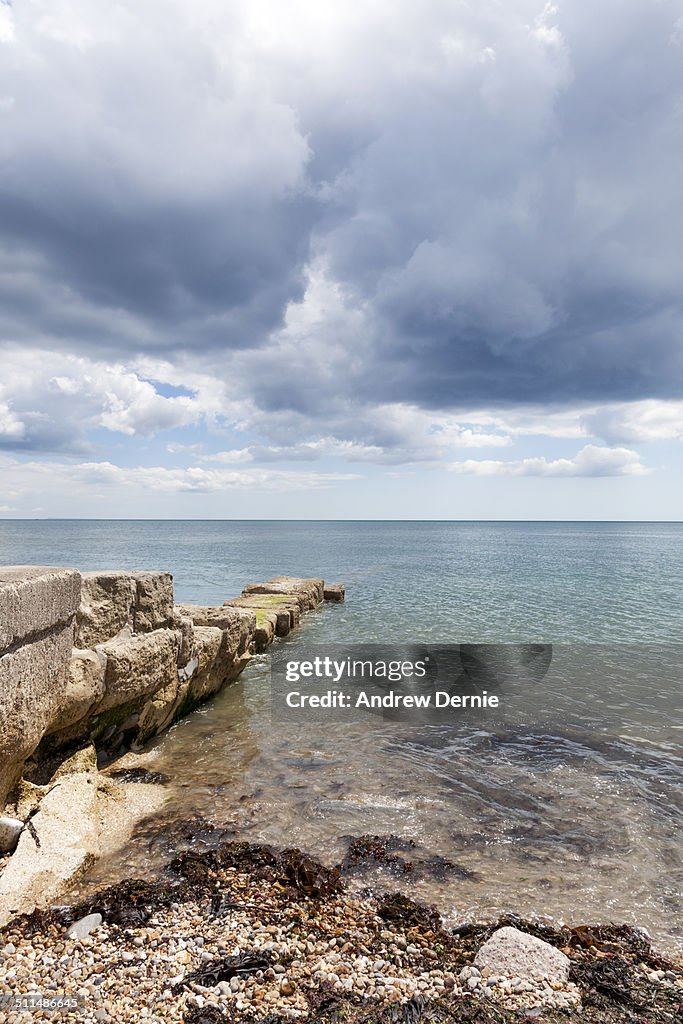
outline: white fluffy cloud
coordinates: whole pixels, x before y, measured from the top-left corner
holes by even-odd
[[[543,457],[526,458],[521,460],[502,461],[498,460],[468,460],[453,463],[448,467],[452,472],[485,476],[583,477],[636,476],[646,475],[650,470],[641,464],[639,453],[625,448],[608,448],[591,445],[586,445],[572,458],[561,458],[550,460]]]

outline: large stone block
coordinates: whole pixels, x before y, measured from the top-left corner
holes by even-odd
[[[177,679],[177,663],[181,640],[180,630],[158,629],[151,633],[132,636],[122,636],[103,645],[101,649],[106,658],[105,681],[105,694],[94,710],[96,715],[115,707],[129,704],[169,685]]]
[[[251,611],[226,605],[220,606],[206,606],[184,604],[175,606],[176,613],[183,617],[190,618],[195,626],[208,626],[217,627],[224,631],[227,635],[225,639],[226,651],[231,652],[235,658],[247,652],[249,648],[252,635],[256,626],[256,615]]]
[[[257,622],[265,616],[271,618],[274,626],[276,635],[282,637],[287,636],[291,630],[297,626],[301,617],[301,607],[297,597],[286,594],[266,594],[252,593],[248,595],[243,595],[225,602],[226,606],[250,609],[256,614]]]
[[[174,605],[173,578],[171,574],[166,572],[141,572],[134,574],[136,589],[136,599],[133,628],[136,633],[145,633],[172,625]]]
[[[14,647],[0,657],[0,806],[21,775],[24,762],[34,751],[50,728],[64,702],[67,683],[67,671],[73,647],[74,625],[70,623],[40,635],[40,638]]]
[[[128,626],[132,631],[137,591],[136,583],[131,574],[115,571],[109,572],[89,572],[83,574],[81,601],[77,616],[76,635],[76,646],[81,649],[92,648],[111,639]]]
[[[43,632],[68,624],[77,610],[80,598],[81,575],[74,569],[26,566],[0,566],[0,654],[16,644]]]
[[[243,590],[242,595],[261,594],[281,594],[296,597],[302,612],[315,609],[323,602],[324,588],[324,580],[315,578],[300,578],[285,576],[277,576],[264,583],[248,584]]]
[[[136,633],[145,633],[172,625],[173,615],[173,581],[170,572],[144,572],[108,571],[84,573],[83,578],[81,602],[77,618],[76,644],[82,648],[92,648],[113,638],[123,630],[127,628]]]
[[[53,739],[53,746],[58,747],[71,740],[87,733],[86,723],[93,709],[103,698],[105,691],[105,677],[106,657],[102,651],[82,650],[74,647],[69,664],[65,687],[49,729],[49,734]]]

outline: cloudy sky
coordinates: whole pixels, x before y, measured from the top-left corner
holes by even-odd
[[[366,0],[354,4],[307,0],[0,0],[0,516],[683,519],[683,0],[444,0]]]

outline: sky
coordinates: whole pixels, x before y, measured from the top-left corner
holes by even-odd
[[[683,508],[683,0],[420,0],[365,0],[357,5],[311,0],[0,0],[0,517],[122,518],[682,519]]]

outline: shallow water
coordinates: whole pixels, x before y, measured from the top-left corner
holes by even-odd
[[[681,949],[681,771],[676,724],[668,721],[671,700],[664,695],[665,715],[642,715],[639,729],[615,715],[581,716],[585,696],[554,695],[554,712],[525,719],[450,726],[388,722],[381,719],[323,727],[308,721],[282,727],[271,719],[268,657],[259,657],[234,685],[155,744],[152,769],[171,775],[172,803],[164,814],[181,819],[203,816],[241,838],[302,847],[330,864],[343,859],[349,835],[394,833],[417,844],[408,855],[415,869],[397,877],[380,868],[358,876],[355,884],[399,888],[436,904],[449,922],[493,917],[508,911],[577,923],[612,919],[646,927],[664,948]],[[172,850],[156,829],[139,835],[117,864],[100,864],[96,878],[103,883],[115,874],[138,875],[167,860]],[[454,866],[442,873],[434,856],[448,859]],[[336,613],[330,608],[318,616],[321,624]],[[558,725],[557,705],[563,704],[563,725]]]
[[[203,816],[245,838],[301,847],[329,863],[342,859],[348,835],[393,833],[414,841],[414,871],[397,878],[380,868],[354,882],[395,886],[436,903],[450,921],[497,916],[503,910],[579,923],[611,919],[646,926],[662,947],[682,949],[681,781],[680,648],[682,633],[683,527],[675,524],[216,523],[0,523],[0,561],[75,564],[82,568],[166,568],[174,572],[178,599],[217,603],[238,592],[245,583],[281,572],[344,580],[348,603],[313,614],[287,644],[349,642],[543,641],[556,645],[552,670],[539,688],[511,694],[503,713],[448,725],[367,720],[357,723],[271,722],[269,657],[255,658],[240,680],[154,745],[154,769],[170,775],[168,820]],[[169,859],[169,836],[152,821],[113,862],[99,864],[93,881],[149,873]],[[597,669],[579,674],[565,661],[586,644],[603,659]],[[435,855],[456,865],[444,873]]]

